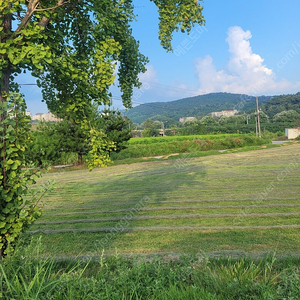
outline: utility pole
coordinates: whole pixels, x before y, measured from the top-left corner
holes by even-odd
[[[261,132],[260,123],[259,114],[258,101],[258,97],[256,97],[256,101],[257,113],[257,119],[258,133],[258,134],[261,139]]]

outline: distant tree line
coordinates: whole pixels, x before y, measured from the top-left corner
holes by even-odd
[[[210,94],[203,95],[167,102],[156,102],[140,105],[129,110],[126,114],[134,123],[142,124],[147,119],[162,121],[165,119],[169,119],[176,123],[182,117],[189,117],[193,116],[199,119],[214,111],[220,111],[224,110],[235,109],[243,113],[252,113],[256,107],[256,101],[255,97],[246,95],[226,93],[212,93]],[[283,111],[295,110],[298,113],[300,113],[300,93],[292,95],[268,96],[259,96],[258,99],[261,110],[266,113],[269,117],[271,119],[277,114]]]
[[[148,119],[142,124],[143,132],[143,136],[158,136],[163,129],[164,135],[190,135],[197,134],[220,133],[248,133],[256,131],[256,112],[247,113],[230,116],[212,117],[211,115],[207,115],[201,118],[191,121],[187,121],[183,123],[177,122],[172,119],[164,117],[160,117],[159,120]],[[272,132],[283,132],[285,128],[297,127],[300,126],[300,114],[294,110],[285,110],[275,114],[270,118],[264,111],[260,111],[259,116],[262,130],[266,130]]]

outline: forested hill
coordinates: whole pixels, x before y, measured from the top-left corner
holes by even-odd
[[[300,113],[300,93],[296,93],[298,94],[286,95],[275,96],[270,100],[266,101],[266,103],[261,106],[261,109],[271,118],[276,114],[281,112],[285,110],[294,110],[299,113]]]
[[[177,121],[182,117],[202,117],[214,111],[230,110],[235,109],[242,111],[246,111],[250,109],[254,109],[256,105],[255,97],[246,95],[227,93],[210,93],[212,94],[201,95],[168,102],[154,102],[140,105],[131,109],[125,113],[134,123],[143,123],[147,118],[151,118],[156,116],[161,117],[163,116],[171,118]],[[272,97],[261,96],[259,99],[260,105]]]

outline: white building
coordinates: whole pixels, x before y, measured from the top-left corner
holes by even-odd
[[[212,112],[211,115],[213,117],[219,117],[224,116],[229,117],[234,115],[238,113],[238,111],[236,110],[223,110],[225,111],[216,112]]]
[[[286,128],[285,130],[285,134],[288,139],[294,139],[300,136],[300,129],[298,128]]]
[[[53,114],[49,112],[47,113],[38,113],[31,117],[32,120],[43,121],[49,121],[56,122],[62,120],[58,118],[53,115]]]

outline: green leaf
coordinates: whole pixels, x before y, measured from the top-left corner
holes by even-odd
[[[12,164],[15,162],[11,159],[10,158],[7,162],[7,164],[11,165]]]

